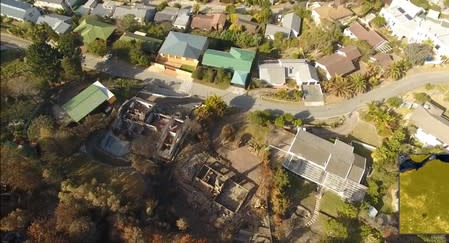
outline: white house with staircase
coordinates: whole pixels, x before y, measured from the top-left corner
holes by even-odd
[[[342,142],[338,139],[333,143],[319,137],[308,132],[303,129],[299,129],[288,151],[288,159],[284,162],[283,166],[292,172],[304,178],[317,184],[323,188],[334,192],[344,199],[351,201],[359,201],[363,199],[366,192],[367,187],[361,184],[362,179],[366,171],[366,159],[363,157],[354,153],[354,147]]]

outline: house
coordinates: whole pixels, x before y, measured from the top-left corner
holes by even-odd
[[[260,64],[259,65],[259,79],[260,79],[276,87],[283,86],[286,82],[287,79],[294,79],[299,87],[304,84],[319,84],[319,79],[315,67],[314,67],[304,59],[279,59],[274,61],[266,61]]]
[[[142,47],[144,51],[148,52],[153,53],[157,50],[158,50],[162,43],[162,40],[157,39],[145,36],[145,33],[140,33],[136,31],[135,33],[125,32],[119,39],[119,40],[124,41],[134,41],[139,42],[139,41],[143,43]]]
[[[226,15],[224,14],[213,14],[209,15],[197,15],[193,16],[191,23],[191,28],[194,29],[205,30],[207,31],[218,30],[220,31],[224,29],[226,24]]]
[[[265,31],[265,37],[270,38],[268,39],[274,40],[274,35],[279,32],[283,33],[284,38],[289,38],[298,36],[300,32],[301,22],[301,18],[294,13],[290,13],[283,16],[281,22],[281,26],[276,25],[272,24],[267,24]]]
[[[357,39],[361,41],[365,41],[376,51],[385,53],[391,51],[392,49],[387,40],[386,40],[375,31],[373,30],[368,30],[359,23],[360,22],[354,21],[349,27],[344,30],[344,35],[349,37],[353,39]]]
[[[296,37],[300,34],[302,21],[300,17],[294,13],[289,13],[285,15],[284,15],[281,22],[283,27],[289,29],[291,33],[290,36],[292,36]]]
[[[374,13],[370,13],[365,16],[361,18],[359,18],[360,22],[366,26],[370,26],[370,22],[377,16]]]
[[[142,5],[142,7],[138,6],[128,7],[130,6],[117,6],[115,9],[113,14],[111,18],[116,19],[122,19],[124,16],[129,15],[134,15],[137,22],[141,24],[145,24],[147,22],[152,20],[153,19],[156,12],[156,8],[155,7],[147,6]]]
[[[183,33],[171,31],[166,38],[161,47],[158,55],[156,61],[159,63],[164,65],[166,69],[175,69],[185,65],[196,67],[198,64],[202,55],[207,48],[208,42],[206,37]]]
[[[351,73],[357,70],[356,64],[361,56],[361,54],[358,49],[354,46],[348,46],[341,49],[337,50],[334,54],[322,57],[316,62],[316,66],[324,70],[326,74],[326,78],[329,79],[337,75],[343,76]]]
[[[410,117],[410,122],[414,124],[417,128],[416,132],[413,136],[426,146],[442,146],[448,148],[449,144],[449,118],[444,115],[445,110],[444,108],[430,102],[426,102],[423,106],[418,106],[413,112]]]
[[[190,24],[191,16],[191,9],[189,8],[182,8],[184,9],[180,9],[176,18],[174,22],[173,23],[173,27],[179,30],[186,30]]]
[[[385,18],[388,27],[392,34],[399,39],[405,38],[410,43],[421,43],[430,39],[434,46],[434,52],[438,57],[449,56],[449,21],[438,19],[438,14],[430,10],[427,16],[420,16],[424,13],[424,9],[415,5],[407,0],[393,0],[390,5],[381,9],[380,15]]]
[[[62,107],[63,109],[74,122],[78,122],[101,105],[106,102],[112,104],[116,99],[113,93],[110,91],[102,84],[98,81],[96,81],[66,103]]]
[[[299,129],[287,153],[288,157],[283,164],[286,169],[308,180],[317,184],[323,188],[334,192],[344,199],[351,201],[359,201],[363,199],[367,189],[361,182],[365,175],[366,169],[366,158],[354,153],[354,147],[342,142],[337,139],[332,143],[315,135],[310,133],[303,129]]]
[[[259,65],[259,79],[264,81],[275,87],[280,87],[284,86],[287,80],[291,79],[295,80],[297,85],[303,92],[304,101],[306,106],[315,106],[324,105],[324,97],[319,82],[319,78],[316,69],[305,60],[303,59],[280,59],[273,61],[266,61],[260,64]]]
[[[266,26],[265,33],[265,37],[269,39],[274,40],[275,38],[275,34],[278,33],[282,33],[284,38],[290,39],[290,33],[291,33],[290,29],[280,26],[272,24],[267,24]]]
[[[40,8],[46,9],[59,10],[63,10],[65,11],[70,9],[65,0],[36,0],[33,5]]]
[[[72,25],[72,21],[71,17],[55,14],[51,13],[53,14],[44,15],[39,17],[36,23],[37,24],[47,23],[53,30],[56,34],[60,35],[65,33],[69,31],[71,29]]]
[[[179,8],[171,7],[167,7],[160,11],[156,12],[154,19],[154,22],[157,23],[170,23],[170,24],[174,22],[178,14],[179,10]]]
[[[375,55],[370,57],[370,60],[378,65],[385,71],[390,67],[393,62],[391,55],[384,53],[378,53]]]
[[[1,0],[1,16],[5,16],[19,21],[28,21],[34,23],[36,23],[37,19],[41,15],[38,9],[34,7],[31,4],[20,1],[14,0]]]
[[[339,22],[343,24],[349,23],[348,22],[354,14],[351,10],[348,9],[341,5],[340,5],[336,7],[330,6],[320,6],[312,9],[311,14],[311,16],[316,25],[320,25],[323,19],[328,21],[335,22]]]
[[[88,16],[72,31],[79,33],[81,36],[85,44],[91,43],[93,41],[97,39],[101,39],[107,41],[107,40],[112,34],[115,30],[115,26],[101,21],[96,17],[94,16]]]
[[[248,79],[250,75],[251,70],[254,58],[255,58],[256,52],[248,50],[237,48],[231,47],[231,49],[227,52],[209,49],[205,53],[202,62],[203,65],[227,69],[234,71],[233,76],[231,80],[231,84],[246,87]]]
[[[98,4],[90,11],[90,15],[95,15],[104,18],[110,18],[114,12],[115,9],[117,5],[117,2],[109,1],[105,1],[104,3]]]
[[[88,1],[76,9],[75,12],[77,15],[86,16],[84,15],[89,15],[93,9],[97,6],[98,2],[97,0],[88,0]]]
[[[243,32],[244,31],[252,34],[256,34],[259,31],[257,23],[252,21],[252,17],[247,15],[238,14],[237,13],[235,22],[234,24],[241,27]]]

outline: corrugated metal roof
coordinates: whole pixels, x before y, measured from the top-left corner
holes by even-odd
[[[202,64],[215,67],[219,67],[227,69],[239,70],[241,71],[250,72],[253,61],[256,53],[252,51],[232,47],[229,52],[220,51],[211,49],[208,49],[205,53],[203,57]]]
[[[94,84],[92,84],[70,100],[62,106],[62,107],[72,119],[76,122],[80,121],[83,118],[108,99],[108,94],[98,86]]]
[[[83,40],[85,43],[89,43],[95,40],[96,39],[100,39],[107,40],[112,33],[114,32],[116,26],[99,21],[95,16],[89,16],[81,22],[80,25],[73,30],[74,32],[78,32],[82,36]]]

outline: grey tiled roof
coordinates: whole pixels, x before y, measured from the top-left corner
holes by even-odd
[[[36,23],[38,24],[45,23],[49,25],[57,34],[62,34],[67,32],[71,27],[71,18],[67,16],[60,15],[51,13],[53,14],[44,15],[39,17]]]
[[[325,171],[331,174],[336,175],[342,178],[347,178],[359,183],[362,176],[365,170],[365,166],[366,162],[364,158],[353,153],[353,147],[338,140],[332,143],[306,131],[301,129],[298,133],[291,147],[290,151],[294,154],[322,167],[325,167]]]
[[[282,25],[283,27],[288,28],[293,31],[300,32],[301,24],[301,18],[297,15],[294,13],[291,13],[284,15],[282,19]]]
[[[163,22],[173,22],[176,18],[178,14],[179,10],[178,8],[171,7],[167,7],[161,11],[155,13],[154,22],[158,23]]]
[[[6,16],[13,17],[19,19],[24,19],[27,8],[28,9],[33,7],[31,4],[19,1],[11,0],[1,0],[1,14]]]

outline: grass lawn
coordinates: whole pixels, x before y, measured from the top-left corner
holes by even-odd
[[[238,132],[238,135],[235,137],[239,137],[242,135],[247,133],[252,135],[253,138],[257,143],[262,144],[266,144],[267,142],[267,138],[269,133],[269,129],[268,127],[264,127],[253,124],[247,123],[249,124],[245,124]]]
[[[109,166],[93,161],[86,157],[82,156],[77,156],[69,159],[67,162],[67,168],[70,172],[68,177],[78,184],[90,182],[95,178],[98,183],[105,183],[111,186],[126,198],[131,199],[140,200],[145,190],[145,184],[140,175],[131,170],[121,169],[111,166]]]
[[[354,137],[356,139],[374,146],[377,146],[381,144],[382,140],[382,139],[377,133],[376,128],[372,125],[366,122],[362,121],[358,121],[358,123],[350,134],[350,136]]]
[[[344,205],[344,201],[336,194],[330,191],[326,191],[323,196],[321,200],[320,206],[320,210],[326,213],[335,217],[337,217],[337,213],[338,209],[342,207]]]
[[[400,232],[412,234],[416,233],[439,234],[443,234],[449,232],[449,198],[449,191],[447,188],[447,179],[449,175],[449,165],[436,160],[430,162],[418,170],[414,170],[406,172],[400,174]],[[417,161],[422,161],[426,156],[411,158]]]
[[[195,71],[196,67],[190,65],[186,65],[185,64],[181,65],[180,69],[184,71],[190,72],[191,73]]]

